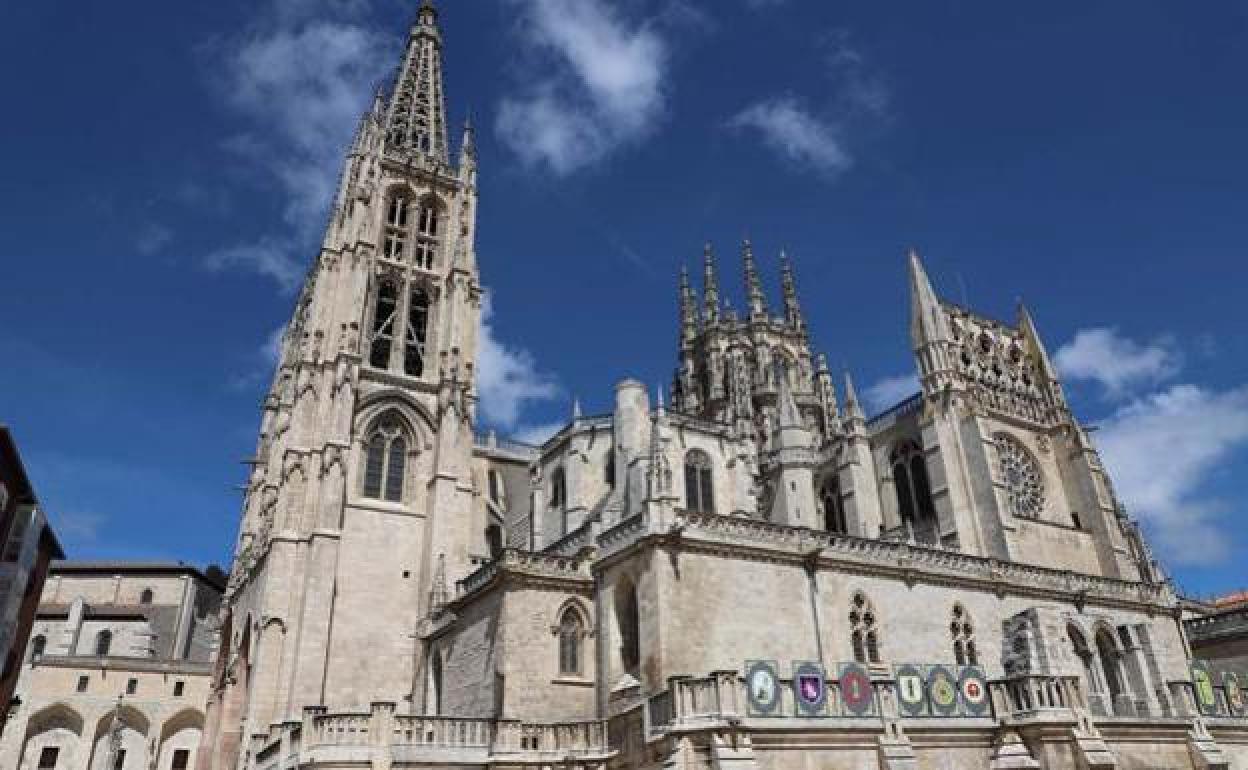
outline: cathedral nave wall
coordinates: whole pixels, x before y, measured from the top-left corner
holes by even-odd
[[[505,627],[503,616],[505,597],[504,591],[497,588],[485,593],[459,609],[453,625],[447,633],[437,635],[428,641],[429,658],[425,666],[425,696],[424,713],[462,717],[491,718],[498,715],[499,696],[497,674],[504,673],[503,660],[511,629]]]

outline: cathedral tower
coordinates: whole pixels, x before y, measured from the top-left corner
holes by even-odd
[[[216,685],[199,766],[204,770],[234,768],[255,734],[265,733],[271,724],[297,718],[305,707],[354,708],[376,701],[410,702],[422,666],[417,629],[486,546],[472,515],[471,459],[475,402],[474,371],[481,297],[474,247],[477,166],[471,129],[465,127],[456,163],[450,161],[442,79],[442,41],[437,10],[426,0],[417,13],[392,87],[362,117],[347,156],[327,231],[286,330],[274,381],[264,401],[259,441],[245,495],[235,559],[227,591]]]

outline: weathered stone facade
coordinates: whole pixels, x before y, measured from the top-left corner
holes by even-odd
[[[17,696],[20,702],[0,739],[0,767],[30,770],[185,770],[194,767],[204,725],[204,705],[209,697],[221,588],[196,570],[175,564],[56,562],[45,584],[34,623],[30,653],[21,665]]]
[[[1248,767],[1248,721],[1229,713],[1202,712],[1194,693],[1176,597],[1117,501],[1092,441],[1072,415],[1037,329],[1024,308],[1009,325],[939,299],[917,255],[910,255],[911,340],[922,392],[868,421],[848,376],[839,394],[824,357],[812,350],[791,263],[781,259],[782,313],[770,312],[751,243],[742,248],[747,313],[738,318],[723,300],[715,255],[704,251],[701,297],[682,274],[678,294],[680,339],[670,406],[631,379],[618,385],[610,414],[580,415],[539,448],[474,434],[476,337],[480,318],[480,288],[474,242],[478,159],[467,127],[456,164],[449,163],[437,10],[422,3],[393,91],[361,119],[329,227],[283,342],[281,359],[265,408],[229,586],[202,770],[293,767],[1044,768]]]

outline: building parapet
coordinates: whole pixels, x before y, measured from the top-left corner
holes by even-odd
[[[322,706],[304,708],[302,721],[273,725],[267,733],[253,735],[252,752],[259,770],[312,765],[364,764],[387,758],[397,764],[446,763],[458,766],[499,762],[564,766],[568,762],[586,763],[585,767],[596,767],[611,757],[605,722],[597,720],[533,723],[518,720],[396,714],[393,702],[375,702],[367,712],[330,713]]]
[[[593,580],[586,561],[575,557],[546,553],[533,552],[508,546],[500,554],[498,558],[484,565],[457,583],[457,601],[476,592],[500,575],[511,574],[525,577],[582,581]]]
[[[676,525],[684,534],[695,533],[734,541],[744,544],[779,547],[798,555],[809,556],[816,552],[820,561],[830,564],[851,562],[864,567],[898,570],[913,574],[938,575],[943,574],[1003,590],[1006,586],[1018,593],[1056,593],[1067,596],[1173,608],[1177,598],[1169,585],[1134,582],[967,554],[956,550],[901,542],[867,539],[803,528],[787,527],[756,519],[685,511],[677,513]],[[607,550],[605,534],[599,539],[603,550]]]
[[[1243,608],[1190,619],[1183,623],[1191,641],[1208,641],[1229,636],[1248,635],[1248,608]]]

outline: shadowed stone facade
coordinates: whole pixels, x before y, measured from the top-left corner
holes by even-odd
[[[794,266],[781,256],[781,304],[771,311],[752,244],[741,246],[745,310],[737,316],[721,293],[718,260],[709,245],[703,255],[700,295],[683,273],[678,284],[679,343],[669,405],[632,379],[618,384],[609,414],[579,414],[540,447],[475,434],[474,378],[481,300],[475,247],[478,165],[470,128],[465,128],[455,164],[448,159],[438,11],[422,3],[392,89],[360,120],[324,242],[284,336],[281,357],[265,406],[227,594],[201,770],[301,767],[611,768],[1195,768],[1248,766],[1248,720],[1198,702],[1176,596],[1120,505],[1090,437],[1072,416],[1049,356],[1026,309],[1008,324],[940,299],[916,254],[909,255],[910,330],[922,392],[869,420],[847,375],[840,389],[804,323]]]

